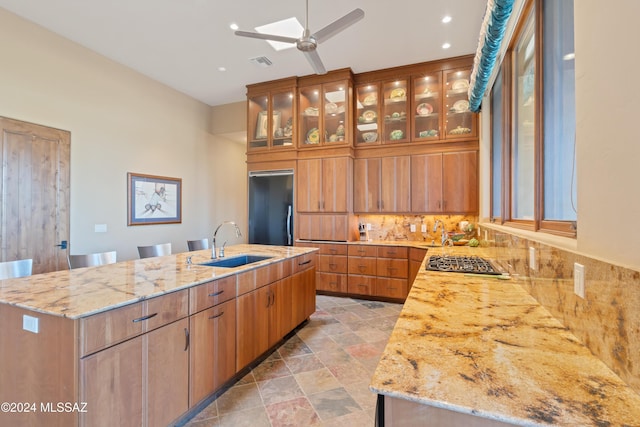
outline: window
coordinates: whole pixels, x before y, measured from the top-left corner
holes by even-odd
[[[575,237],[577,211],[575,173],[575,90],[573,0],[531,0],[528,1],[495,79],[491,92],[491,217],[509,225]]]
[[[502,211],[501,207],[502,201],[502,176],[501,171],[503,155],[503,149],[502,149],[504,138],[503,134],[504,130],[503,109],[503,72],[500,68],[491,91],[491,165],[491,185],[492,189],[491,194],[491,211],[490,216],[492,222],[500,220],[502,216]]]

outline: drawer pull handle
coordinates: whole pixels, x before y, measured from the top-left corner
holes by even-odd
[[[335,249],[331,249],[329,250],[330,254],[335,255],[337,252],[337,250]]]
[[[224,288],[223,290],[221,290],[214,292],[210,294],[207,295],[210,297],[215,297],[220,295],[224,292]]]
[[[332,271],[333,270],[337,268],[337,264],[331,263],[330,262],[329,267]]]
[[[154,313],[152,314],[138,318],[132,320],[133,323],[135,323],[148,320],[156,316],[159,313]]]
[[[300,266],[305,265],[311,263],[311,260],[307,260],[305,261],[297,264]]]
[[[224,311],[220,312],[219,314],[215,315],[209,317],[209,320],[215,319],[221,317],[224,313]]]
[[[184,328],[185,336],[185,346],[184,351],[187,351],[189,347],[190,342],[190,338],[189,331],[187,328]]]

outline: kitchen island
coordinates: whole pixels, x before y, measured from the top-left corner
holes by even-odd
[[[168,425],[209,399],[237,374],[275,345],[315,310],[315,249],[306,248],[253,245],[238,245],[226,248],[227,258],[242,254],[263,255],[266,259],[232,269],[199,265],[210,260],[211,251],[204,250],[0,281],[0,401],[3,405],[0,415],[0,425],[41,426],[91,426],[95,425],[142,426]]]
[[[502,280],[489,276],[479,277],[462,274],[428,271],[422,267],[416,278],[370,385],[372,391],[382,396],[385,426],[500,426],[513,425],[536,426],[542,425],[565,426],[640,426],[640,396],[628,386],[518,284],[518,278]],[[469,254],[499,261],[499,252],[489,248],[454,247],[450,248],[430,248],[427,256],[449,251],[454,254]]]

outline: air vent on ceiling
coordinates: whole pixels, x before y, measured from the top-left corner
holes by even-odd
[[[268,67],[272,65],[272,61],[270,61],[267,57],[263,56],[259,56],[261,57],[250,58],[249,61],[261,67]]]

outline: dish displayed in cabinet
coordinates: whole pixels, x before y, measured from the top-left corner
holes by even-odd
[[[453,82],[451,86],[452,90],[458,91],[465,90],[469,88],[469,81],[465,79],[458,79],[454,81]]]
[[[399,140],[403,139],[404,135],[404,132],[401,130],[395,130],[391,131],[389,136],[390,138],[390,140]]]
[[[437,137],[438,135],[438,131],[435,129],[431,129],[427,130],[421,131],[417,135],[421,138],[433,137]]]
[[[377,132],[366,132],[362,134],[362,138],[364,141],[365,142],[376,142],[378,137],[378,136]]]
[[[469,101],[467,100],[458,100],[453,104],[452,111],[460,113],[469,111]]]
[[[433,107],[431,104],[427,103],[422,103],[417,106],[416,111],[419,117],[420,116],[426,116],[430,115],[433,111]]]
[[[453,129],[448,132],[451,135],[461,135],[471,133],[471,129],[466,127],[458,126],[457,127]]]
[[[377,113],[373,110],[365,110],[359,119],[360,122],[365,123],[369,123],[375,121],[377,118]]]
[[[390,95],[390,99],[394,101],[400,101],[406,99],[406,90],[403,88],[396,88],[391,91]]]
[[[377,102],[377,94],[370,94],[366,96],[362,102],[363,105],[366,106],[372,106],[376,104]]]
[[[320,135],[319,130],[318,128],[313,128],[309,130],[307,134],[305,143],[308,144],[318,144],[319,142]]]
[[[305,109],[303,114],[306,116],[317,116],[319,115],[319,111],[317,107],[309,107]]]

